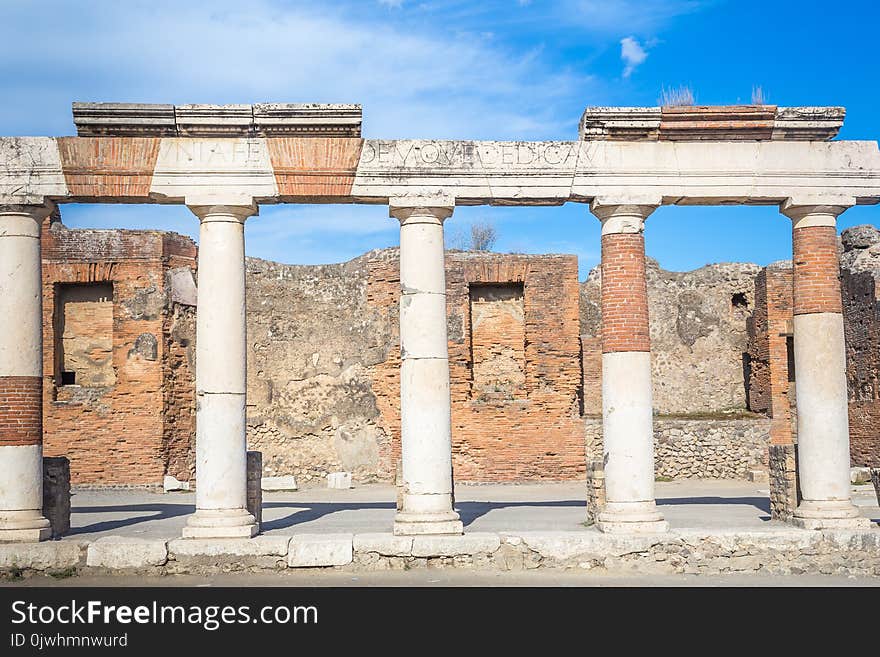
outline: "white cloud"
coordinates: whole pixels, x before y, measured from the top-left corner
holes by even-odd
[[[556,68],[543,54],[446,27],[388,19],[384,11],[372,14],[359,5],[314,5],[265,0],[243,3],[233,0],[216,0],[207,8],[199,3],[183,3],[161,0],[118,3],[99,0],[84,4],[48,0],[40,5],[41,48],[33,48],[31,27],[36,17],[24,4],[6,12],[4,40],[0,40],[0,74],[7,96],[29,100],[0,107],[0,133],[69,134],[72,129],[69,104],[72,100],[219,103],[274,101],[362,102],[365,136],[457,138],[573,138],[582,100],[593,88],[592,76]]]
[[[390,8],[400,8],[403,4],[404,0],[378,0],[379,4],[386,6]]]
[[[625,65],[622,76],[627,79],[638,66],[644,62],[648,55],[647,51],[643,47],[634,37],[628,36],[620,40],[621,48],[621,58]]]

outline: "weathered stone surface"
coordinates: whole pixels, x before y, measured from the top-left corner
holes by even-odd
[[[409,556],[412,554],[413,542],[413,537],[407,536],[399,536],[389,533],[376,533],[374,534],[355,534],[353,541],[353,548],[356,553],[367,553],[372,552],[386,556]]]
[[[160,566],[166,563],[168,554],[165,540],[146,539],[116,536],[99,538],[88,546],[87,559],[87,566],[113,569],[144,568],[155,566]]]
[[[343,566],[352,562],[353,554],[352,544],[353,540],[352,534],[299,534],[292,537],[289,545],[288,566],[293,567],[312,567]]]
[[[69,540],[33,543],[0,544],[0,570],[29,569],[41,571],[77,567],[85,563],[88,543]]]
[[[350,472],[334,472],[327,475],[327,487],[333,489],[339,489],[346,490],[352,487],[352,477]]]
[[[648,258],[646,264],[650,325],[654,409],[660,414],[720,413],[746,409],[745,386],[743,379],[743,354],[747,347],[746,319],[754,308],[754,281],[760,267],[746,263],[726,263],[706,266],[690,272],[664,271],[655,260]],[[582,336],[598,337],[601,324],[600,298],[601,292],[601,273],[597,266],[580,285],[580,331]],[[585,380],[584,411],[596,414],[601,412],[601,377],[597,375]],[[601,347],[598,341],[584,342],[584,362],[591,362],[591,352],[598,352]]]
[[[292,475],[287,475],[283,476],[263,477],[262,476],[261,485],[262,490],[267,492],[276,491],[294,491],[298,490],[296,480]]]
[[[166,475],[163,479],[163,488],[164,492],[186,491],[190,490],[190,481],[181,481],[172,476]]]
[[[286,556],[291,538],[287,536],[261,535],[248,539],[178,539],[168,542],[168,551],[170,556],[174,558],[183,557],[196,557],[203,556],[212,557],[221,556],[240,557],[263,556]]]
[[[42,460],[43,464],[43,516],[49,520],[53,537],[59,537],[70,531],[71,504],[70,461],[65,457],[54,457],[44,456]]]
[[[474,555],[482,553],[492,553],[500,547],[500,535],[489,533],[470,533],[459,536],[447,536],[443,535],[429,536],[416,536],[413,540],[412,555],[416,557],[453,557],[459,555]]]
[[[262,522],[262,474],[263,470],[262,461],[262,455],[259,451],[248,450],[246,456],[246,507],[249,513],[254,516],[255,520],[258,525]]]

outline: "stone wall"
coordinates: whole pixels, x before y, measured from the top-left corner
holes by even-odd
[[[674,272],[661,269],[655,260],[647,258],[647,272],[655,411],[662,414],[721,413],[746,409],[746,387],[744,379],[744,355],[747,351],[748,339],[746,320],[754,308],[754,279],[760,269],[757,265],[742,263],[726,263],[711,265],[689,272]],[[601,274],[597,266],[580,286],[580,321],[584,361],[594,362],[599,354]],[[601,379],[596,377],[584,381],[584,410],[589,414],[601,413]]]
[[[352,471],[359,482],[387,477],[389,465],[380,461],[380,453],[389,454],[390,433],[381,413],[374,387],[374,368],[391,357],[397,328],[397,306],[377,304],[370,294],[371,273],[391,257],[387,252],[372,252],[344,264],[319,266],[288,266],[248,257],[246,271],[248,315],[248,393],[247,428],[249,449],[262,451],[265,476],[295,474],[301,485],[320,480],[329,472],[340,470]]]
[[[345,264],[321,266],[289,266],[248,258],[248,446],[263,452],[265,474],[295,474],[306,486],[335,470],[350,470],[358,481],[392,480],[399,457],[399,266],[397,249],[371,252]],[[507,481],[575,478],[583,475],[585,466],[579,392],[581,376],[578,339],[577,262],[574,256],[530,256],[449,252],[447,256],[447,296],[455,477],[459,481]]]
[[[872,226],[859,226],[844,231],[841,237],[843,270],[841,279],[847,355],[847,372],[852,466],[880,467],[880,301],[877,296],[877,281],[880,276],[880,232]]]
[[[61,455],[69,457],[73,484],[158,484],[168,471],[189,478],[191,474],[192,426],[184,427],[175,422],[173,414],[164,414],[167,369],[189,368],[191,363],[169,364],[168,316],[170,305],[164,273],[171,267],[195,267],[196,247],[187,237],[155,231],[67,230],[55,215],[45,221],[42,239],[43,258],[44,368],[44,451],[47,456]],[[192,414],[192,387],[178,395],[181,415]],[[65,333],[65,308],[68,321]]]
[[[654,421],[655,473],[656,477],[711,479],[746,479],[750,470],[766,470],[769,439],[770,422],[767,418],[694,420],[656,417]],[[600,460],[602,456],[601,435],[601,420],[586,418],[585,423],[585,437],[588,459]]]

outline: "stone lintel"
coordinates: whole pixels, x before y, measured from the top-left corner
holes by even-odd
[[[362,107],[358,104],[282,103],[237,104],[223,105],[199,104],[174,105],[166,104],[107,103],[92,103],[74,102],[72,110],[78,137],[207,137],[230,138],[255,137],[361,137]]]
[[[106,103],[73,102],[72,107],[73,117],[78,136],[119,136],[136,137],[177,136],[174,105],[168,104]]]
[[[583,113],[579,126],[579,139],[587,141],[606,140],[651,141],[759,141],[776,140],[799,141],[826,141],[834,138],[843,124],[845,107],[779,107],[772,105],[691,106],[662,107],[588,107]]]

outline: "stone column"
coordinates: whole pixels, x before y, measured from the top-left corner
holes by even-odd
[[[403,492],[402,506],[395,518],[394,533],[400,535],[435,534],[462,534],[463,527],[452,501],[451,412],[446,315],[446,294],[443,223],[453,212],[454,200],[450,198],[391,198],[390,215],[401,222],[400,247],[401,437]]]
[[[254,516],[247,511],[245,402],[246,398],[246,323],[244,245],[244,221],[258,212],[255,205],[189,205],[200,220],[198,264],[198,293],[196,325],[196,513],[189,518],[183,533],[184,538],[203,538],[252,537],[259,532]]]
[[[836,219],[851,203],[836,205],[805,204],[788,199],[780,210],[793,221],[793,313],[797,416],[798,468],[802,499],[792,518],[793,524],[810,529],[870,526],[869,519],[861,518],[850,498],[850,463],[846,363],[837,242]]]
[[[43,516],[42,420],[42,296],[40,239],[41,223],[52,209],[40,206],[0,206],[0,364],[0,542],[34,542],[51,538],[50,522]]]
[[[648,306],[645,268],[644,221],[656,209],[656,204],[632,204],[610,203],[595,199],[590,209],[602,222],[601,250],[602,254],[601,273],[603,435],[606,497],[604,509],[597,516],[597,526],[601,531],[611,533],[654,533],[667,531],[668,526],[656,506],[654,495],[653,417]]]

